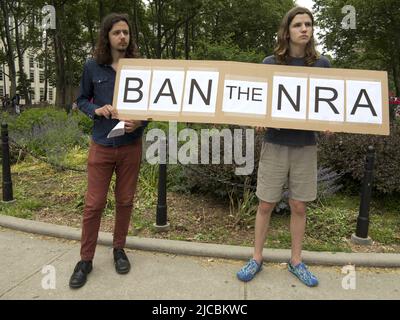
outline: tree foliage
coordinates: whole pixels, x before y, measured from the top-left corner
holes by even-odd
[[[114,12],[127,13],[133,28],[132,32],[138,43],[142,56],[146,58],[177,59],[205,59],[232,60],[250,62],[260,62],[265,55],[272,53],[276,32],[283,14],[295,4],[292,0],[249,0],[245,1],[235,0],[195,0],[191,1],[181,0],[123,0],[119,1],[105,0],[52,0],[49,4],[54,6],[56,14],[56,29],[48,29],[43,33],[42,20],[45,16],[41,9],[48,3],[43,0],[4,0],[0,17],[0,40],[2,44],[0,51],[0,63],[8,64],[12,72],[9,76],[14,80],[18,73],[23,81],[19,89],[29,86],[29,79],[23,75],[27,66],[18,69],[13,62],[18,55],[17,43],[21,52],[29,51],[33,53],[35,60],[45,66],[45,77],[50,85],[55,85],[57,89],[56,104],[61,107],[71,103],[75,97],[84,62],[91,54],[95,46],[99,26],[102,18],[109,13]],[[6,17],[15,17],[17,24],[24,23],[28,25],[28,32],[18,39],[12,31],[13,25],[4,23]],[[10,32],[10,40],[5,36]]]
[[[398,0],[321,0],[315,0],[316,18],[322,31],[321,34],[326,49],[333,52],[335,56],[335,66],[343,68],[354,68],[376,70],[387,70],[390,77],[392,87],[396,92],[397,96],[400,96],[400,8]],[[347,29],[342,27],[342,22],[346,17],[346,13],[342,13],[342,8],[348,4],[354,7],[356,15],[356,29]]]

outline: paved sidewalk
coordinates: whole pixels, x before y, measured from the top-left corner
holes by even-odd
[[[285,263],[264,263],[263,271],[258,274],[255,280],[245,284],[236,279],[236,273],[244,261],[236,259],[224,259],[213,257],[201,257],[155,252],[158,248],[139,250],[128,249],[127,254],[133,266],[128,275],[118,275],[114,270],[111,247],[101,245],[97,247],[93,270],[89,276],[87,284],[82,289],[72,290],[68,287],[68,281],[74,267],[79,258],[79,250],[80,246],[78,241],[27,233],[11,229],[0,227],[0,269],[0,300],[19,299],[147,299],[151,300],[166,299],[178,300],[195,299],[208,300],[299,299],[400,299],[400,268],[377,268],[355,267],[355,289],[344,290],[342,286],[343,278],[350,275],[342,274],[342,267],[346,264],[335,266],[326,266],[312,265],[312,271],[319,276],[320,284],[317,288],[308,288],[302,284],[287,271]],[[49,284],[50,272],[51,268],[55,275],[55,289],[45,289]],[[46,272],[42,273],[43,268],[50,265]],[[346,286],[351,286],[351,281],[345,281]],[[26,225],[32,222],[24,220]],[[4,225],[4,221],[0,221],[0,225]]]
[[[127,236],[126,248],[175,254],[180,255],[186,255],[232,259],[243,260],[247,261],[253,252],[253,248],[230,245],[223,245],[171,240],[146,238]],[[374,267],[396,267],[400,268],[400,254],[378,253],[353,253],[331,252],[314,252],[303,250],[302,257],[305,263],[319,265],[332,265],[341,266],[352,264],[357,266]],[[0,215],[0,226],[12,229],[26,232],[72,240],[80,240],[81,230],[74,228],[29,220],[22,219],[9,216]],[[265,262],[275,262],[280,263],[289,261],[290,255],[290,249],[266,249],[263,256]],[[97,243],[108,246],[112,246],[112,234],[100,232]]]

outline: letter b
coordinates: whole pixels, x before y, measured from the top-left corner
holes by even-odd
[[[140,101],[143,97],[143,92],[140,90],[143,86],[143,80],[139,78],[135,78],[127,77],[125,82],[125,86],[124,97],[123,102],[136,103]],[[137,99],[131,100],[133,99],[128,99],[128,91],[133,91],[138,92],[139,96]],[[129,86],[129,82],[131,81],[137,81],[139,84],[139,86],[135,88],[130,88]]]

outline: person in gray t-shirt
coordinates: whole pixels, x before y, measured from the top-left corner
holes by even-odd
[[[313,131],[302,130],[288,129],[279,129],[269,128],[265,133],[265,141],[276,144],[284,145],[289,146],[300,146],[315,145],[316,141],[315,132]],[[313,67],[328,68],[331,66],[329,60],[323,56],[319,56],[311,66]],[[287,62],[288,65],[299,66],[307,66],[306,63],[305,58],[299,57],[291,57]],[[265,58],[263,61],[264,64],[279,64],[276,60],[275,56],[273,55]]]
[[[291,210],[291,220],[290,224],[291,238],[291,258],[288,264],[288,268],[301,282],[311,287],[318,285],[318,280],[308,269],[302,261],[301,254],[306,222],[306,203],[316,199],[317,189],[317,153],[315,132],[305,130],[279,129],[267,128],[261,152],[258,172],[256,196],[260,199],[256,217],[255,228],[255,246],[252,259],[236,274],[240,281],[250,281],[262,269],[263,257],[262,253],[267,234],[271,214],[277,202],[281,199],[283,186],[287,184],[289,188],[289,202]],[[286,14],[278,31],[277,44],[273,55],[264,59],[263,63],[268,64],[288,65],[310,67],[330,67],[330,62],[324,57],[319,55],[316,50],[313,33],[314,21],[312,14],[307,8],[295,7]]]

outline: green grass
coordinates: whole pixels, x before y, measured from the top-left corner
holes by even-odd
[[[32,195],[32,191],[36,189],[37,185],[36,181],[31,181],[28,185],[14,178],[18,176],[20,172],[29,172],[29,166],[25,163],[21,163],[12,167],[12,172],[14,173],[12,178],[13,182],[13,195],[14,201],[6,203],[4,202],[0,202],[0,214],[12,216],[20,218],[28,219],[32,218],[33,214],[40,209],[45,206],[45,203],[40,199]]]
[[[303,244],[303,250],[320,251],[350,252],[351,250],[347,242],[351,235],[356,232],[357,219],[359,212],[359,197],[337,194],[317,206],[312,204],[307,212],[307,220],[306,233]],[[371,204],[369,231],[369,236],[377,243],[384,245],[400,245],[400,213],[397,204],[399,200],[396,198],[383,204],[381,199],[374,200]],[[290,214],[273,214],[270,224],[269,233],[266,243],[266,247],[275,248],[284,248],[289,249],[291,246],[291,240],[289,228],[290,222]],[[382,213],[378,213],[377,206]]]
[[[132,224],[134,228],[134,229],[139,231],[145,228],[152,228],[154,222],[143,219],[143,217],[135,212],[132,219]]]
[[[378,196],[373,199],[370,204],[369,221],[369,236],[376,242],[389,245],[390,244],[400,245],[400,199],[399,195],[393,195],[389,196]],[[346,234],[347,237],[356,231],[357,218],[359,213],[360,197],[339,195],[332,198],[327,204],[331,208],[340,208],[340,210],[347,210],[351,213],[352,219],[349,219],[347,228],[349,229]],[[347,227],[344,225],[343,229]]]
[[[33,199],[22,199],[18,197],[14,197],[15,201],[7,203],[1,202],[0,205],[0,214],[16,217],[18,218],[31,219],[34,212],[43,207],[43,202]]]
[[[391,213],[387,213],[383,215],[370,215],[369,232],[369,236],[375,241],[385,244],[400,244],[400,214]]]
[[[336,243],[333,244],[328,242],[329,243],[320,243],[320,241],[315,239],[305,239],[304,243],[303,244],[303,248],[304,250],[313,251],[318,251],[339,252],[351,252],[351,248],[345,243],[340,244]]]
[[[271,223],[269,235],[268,235],[265,247],[274,248],[290,248],[291,244],[291,237],[290,235],[289,228],[275,230],[275,226]]]
[[[77,168],[79,169],[83,169],[84,171],[87,161],[88,153],[86,148],[83,148],[79,146],[75,146],[70,150],[67,151],[64,158],[62,163],[68,164],[69,167]]]

